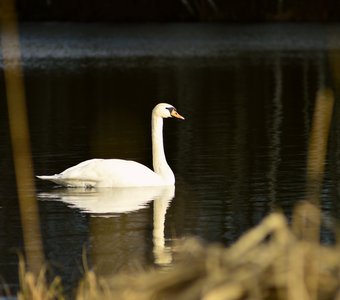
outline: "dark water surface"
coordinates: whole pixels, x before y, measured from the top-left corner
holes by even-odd
[[[53,174],[89,158],[120,158],[136,160],[151,167],[150,116],[153,106],[160,101],[174,104],[180,113],[186,117],[186,121],[166,120],[164,130],[166,154],[177,180],[175,190],[72,190],[59,189],[48,183],[37,181],[44,251],[54,274],[60,274],[69,289],[82,277],[82,254],[87,252],[88,264],[96,266],[99,274],[111,274],[119,270],[151,265],[166,265],[171,262],[173,241],[188,236],[197,236],[205,240],[229,245],[274,209],[282,209],[289,217],[295,203],[304,198],[308,141],[317,90],[327,86],[334,89],[336,100],[327,156],[325,180],[322,192],[322,207],[326,217],[338,217],[340,163],[338,101],[339,77],[336,73],[340,58],[336,36],[340,29],[305,25],[294,31],[292,27],[269,27],[256,29],[237,27],[237,35],[230,40],[231,28],[215,25],[216,38],[211,31],[191,33],[179,27],[165,38],[159,26],[153,33],[151,24],[144,33],[151,39],[149,44],[142,30],[138,35],[128,29],[108,31],[111,35],[93,29],[93,39],[87,39],[83,32],[54,24],[50,40],[45,35],[39,36],[39,28],[30,25],[24,26],[23,50],[26,89],[35,174]],[[0,181],[0,272],[5,281],[12,286],[17,286],[17,252],[23,249],[22,233],[17,198],[4,93],[4,84],[1,78],[0,103],[0,165],[2,177]],[[329,243],[334,237],[324,231],[322,241]],[[167,41],[162,52],[156,47],[163,39]],[[74,32],[83,37],[82,41],[73,36]],[[42,47],[35,57],[32,47],[38,49]],[[108,39],[107,48],[99,43]],[[113,32],[121,32],[121,41]],[[291,32],[297,34],[289,39]],[[74,49],[80,49],[76,55]]]

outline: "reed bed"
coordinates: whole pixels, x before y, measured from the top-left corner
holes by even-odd
[[[324,245],[319,242],[321,225],[332,229],[332,225],[323,223],[320,211],[315,205],[305,201],[296,208],[290,225],[283,214],[277,212],[269,214],[261,223],[241,236],[237,242],[227,248],[219,244],[205,244],[195,238],[186,239],[174,245],[174,263],[170,267],[132,273],[123,273],[110,277],[97,276],[93,270],[86,270],[84,277],[79,284],[74,296],[75,300],[101,300],[110,299],[133,300],[161,299],[194,300],[198,299],[211,300],[285,299],[294,300],[326,300],[331,299],[340,300],[340,251],[339,242],[332,245]],[[24,260],[20,259],[19,269],[20,289],[17,296],[19,300],[32,299],[36,300],[65,299],[60,278],[56,277],[50,284],[46,283],[46,268],[42,269],[38,275],[26,270]],[[333,226],[335,237],[337,232]]]
[[[312,222],[320,217],[319,210],[311,204],[305,203],[295,211],[292,226],[288,225],[287,220],[282,213],[272,213],[263,220],[259,225],[247,232],[235,243],[231,247],[226,248],[219,244],[206,245],[195,238],[187,239],[178,243],[174,250],[175,261],[173,265],[166,269],[157,269],[119,274],[109,278],[96,275],[94,271],[88,270],[79,284],[74,298],[78,300],[96,300],[115,299],[128,300],[165,299],[188,300],[200,299],[209,300],[286,299],[295,300],[340,299],[340,250],[338,244],[325,246],[320,243],[317,235],[310,234],[312,229],[319,231],[320,222]],[[18,294],[18,299],[22,300],[29,299],[65,299],[62,290],[61,280],[57,277],[51,284],[47,285],[44,270],[37,276],[26,270],[22,259],[19,270],[21,289]]]
[[[18,300],[32,299],[37,300],[64,300],[63,290],[60,276],[55,277],[51,283],[47,285],[46,278],[46,268],[44,267],[40,270],[39,275],[31,271],[27,271],[26,267],[25,262],[22,255],[19,260],[19,273],[20,289],[17,295]]]
[[[256,227],[245,234],[234,244],[227,249],[221,245],[204,245],[196,239],[189,239],[181,243],[176,252],[177,262],[168,270],[152,270],[135,274],[121,274],[111,278],[98,277],[91,270],[87,273],[78,288],[76,299],[82,300],[89,299],[141,299],[164,299],[191,300],[198,299],[211,300],[277,299],[303,300],[308,299],[340,299],[340,254],[338,246],[323,246],[316,240],[305,238],[300,233],[296,234],[288,224],[286,219],[281,213],[272,213],[267,217]]]

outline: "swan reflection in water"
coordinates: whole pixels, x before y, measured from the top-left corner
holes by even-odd
[[[89,189],[83,188],[58,188],[48,193],[42,193],[38,194],[39,199],[44,200],[55,200],[65,202],[69,207],[79,209],[81,212],[89,214],[93,217],[108,218],[114,218],[122,214],[134,212],[147,207],[149,203],[153,201],[153,244],[154,262],[159,265],[166,265],[172,262],[172,257],[170,248],[165,246],[164,227],[166,212],[174,196],[175,190],[175,186],[165,186],[163,187],[149,187],[127,188],[93,188]]]

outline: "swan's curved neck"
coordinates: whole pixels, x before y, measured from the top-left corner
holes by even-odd
[[[153,115],[152,116],[152,144],[153,166],[154,172],[161,176],[164,180],[166,184],[174,184],[175,180],[174,175],[166,160],[166,157],[164,152],[163,137],[163,118]]]

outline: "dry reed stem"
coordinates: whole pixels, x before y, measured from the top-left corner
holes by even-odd
[[[33,165],[30,144],[29,126],[28,122],[23,74],[21,62],[21,56],[18,27],[14,0],[0,0],[0,37],[3,66],[8,114],[11,141],[19,204],[26,260],[30,270],[38,274],[44,262],[43,246],[40,229],[39,211],[35,193]]]

